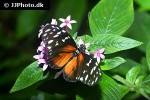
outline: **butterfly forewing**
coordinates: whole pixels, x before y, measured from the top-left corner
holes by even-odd
[[[58,27],[57,25],[53,25],[47,24],[43,29],[43,33],[41,34],[42,40],[43,40],[45,44],[48,49],[48,52],[47,61],[50,67],[51,66],[53,68],[60,68],[64,66],[69,60],[72,56],[74,51],[75,51],[77,47],[74,41],[67,31],[66,31],[62,28]]]
[[[42,36],[42,39],[46,45],[49,50],[53,50],[54,48],[54,51],[57,47],[59,49],[60,47],[64,47],[66,45],[73,45],[71,46],[76,47],[76,45],[74,41],[67,31],[66,32],[64,28],[61,28],[56,25],[46,25],[43,30],[43,32],[41,36]]]

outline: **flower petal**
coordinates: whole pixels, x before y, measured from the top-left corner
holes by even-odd
[[[80,39],[78,42],[79,47],[81,44],[84,44],[82,39],[80,38]]]
[[[62,27],[66,26],[66,23],[63,23],[59,26]]]
[[[98,51],[101,53],[103,53],[105,49],[106,48],[103,48]]]
[[[70,23],[78,23],[74,20],[71,20]]]
[[[87,49],[90,45],[90,43],[87,43],[85,45]]]
[[[56,19],[52,19],[51,24],[52,25],[57,25],[57,23]]]
[[[69,21],[70,21],[71,17],[70,15],[65,19]]]
[[[62,22],[65,22],[65,19],[61,18],[58,19]]]
[[[95,58],[99,57],[97,56],[97,52],[94,53],[94,58]]]
[[[43,33],[43,29],[40,29],[39,32],[38,37],[39,39],[42,33]]]
[[[39,59],[38,62],[41,63],[46,63],[45,59]]]
[[[105,57],[102,53],[100,56],[103,60]]]
[[[68,26],[68,28],[72,29],[72,27],[70,23],[66,25]]]
[[[43,70],[44,72],[47,68],[48,66],[49,65],[45,64],[43,66]]]
[[[100,63],[100,57],[97,57],[97,62]]]
[[[38,59],[40,59],[40,55],[34,55],[33,58]]]
[[[38,51],[42,51],[44,48],[45,47],[39,46],[37,50]]]

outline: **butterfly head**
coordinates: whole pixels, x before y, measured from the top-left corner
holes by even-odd
[[[86,47],[84,44],[81,44],[79,47],[80,51],[85,53]]]

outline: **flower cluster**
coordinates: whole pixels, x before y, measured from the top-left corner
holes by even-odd
[[[37,51],[38,55],[34,55],[33,57],[38,60],[38,64],[43,64],[43,71],[44,71],[48,68],[47,59],[48,48],[46,47],[44,42],[42,41],[40,46],[38,47]],[[61,26],[59,27],[65,27],[66,29],[67,32],[69,30],[67,29],[72,29],[72,28],[71,24],[76,23],[78,23],[74,20],[71,20],[71,16],[69,15],[66,19],[60,18],[58,19],[63,23],[59,25]],[[101,49],[99,49],[95,52],[90,52],[87,50],[85,50],[85,53],[89,55],[92,54],[94,55],[94,58],[97,58],[97,62],[100,63],[100,59],[104,59],[105,57],[103,54],[103,53],[105,49],[103,48]],[[40,37],[43,32],[43,30],[45,26],[49,25],[49,23],[45,24],[47,25],[42,25],[40,30],[39,31],[38,38],[40,38]],[[85,46],[87,49],[90,45],[90,43],[84,44],[83,42],[81,38],[78,43],[78,47],[79,46],[82,44],[86,45]],[[57,23],[56,19],[52,19],[51,24],[52,25],[57,25]]]
[[[48,51],[48,50],[45,45],[43,41],[42,41],[40,46],[38,47],[37,51],[38,55],[34,55],[33,57],[38,60],[38,64],[44,64],[43,67],[43,71],[47,69],[48,65],[46,60],[47,58],[46,59]]]

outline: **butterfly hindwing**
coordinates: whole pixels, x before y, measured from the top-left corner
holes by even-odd
[[[84,83],[85,84],[89,85],[90,86],[95,85],[100,80],[101,72],[101,71],[98,65],[99,65],[95,59],[88,55],[83,53],[81,53],[83,57],[83,61],[81,63],[79,59],[80,59],[82,58],[79,58],[79,55],[78,58],[79,62],[78,62],[80,66],[79,67],[77,78],[77,80],[78,80]]]
[[[70,82],[74,82],[78,80],[90,86],[95,85],[100,80],[101,72],[100,67],[99,69],[97,61],[88,55],[83,53],[81,53],[76,57],[75,57],[69,62],[68,63],[64,68],[64,79]]]

